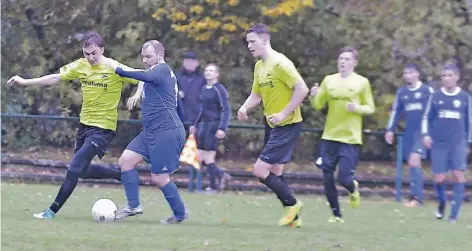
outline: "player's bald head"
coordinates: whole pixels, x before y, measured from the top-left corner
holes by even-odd
[[[146,68],[149,69],[155,65],[164,62],[165,46],[164,48],[163,44],[156,40],[149,40],[143,44],[141,54],[142,54],[143,62]]]
[[[165,54],[165,48],[163,44],[156,40],[149,40],[143,44],[142,49],[143,50],[144,50],[150,47],[153,49],[156,54]]]

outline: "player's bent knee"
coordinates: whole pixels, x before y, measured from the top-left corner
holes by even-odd
[[[261,179],[265,179],[268,176],[269,172],[267,169],[262,169],[264,168],[254,166],[253,171],[254,176],[255,176]]]
[[[199,149],[197,151],[197,156],[200,161],[205,162],[204,157],[204,151]]]
[[[270,173],[270,169],[272,166],[272,165],[265,162],[259,159],[258,159],[254,165],[253,170],[254,175],[259,178],[261,179],[265,179],[269,174]]]
[[[275,175],[280,176],[283,174],[283,164],[277,164],[273,165],[270,169],[270,172],[274,173]]]
[[[65,180],[72,182],[73,182],[77,183],[79,178],[79,177],[82,178],[80,174],[78,172],[74,171],[68,170],[66,174]]]
[[[216,152],[214,151],[203,151],[203,159],[205,162],[206,163],[214,163],[215,161]]]
[[[81,173],[77,173],[78,177],[78,178],[85,179],[87,178],[89,173],[87,172],[79,172]]]
[[[420,167],[421,163],[422,156],[420,154],[416,153],[411,153],[411,154],[409,158],[408,165],[411,167]]]
[[[436,183],[443,183],[445,179],[446,175],[447,174],[435,174],[434,178]]]
[[[170,182],[170,178],[169,174],[152,174],[152,180],[157,186],[162,187],[169,183]]]
[[[125,150],[119,159],[119,165],[121,170],[123,171],[127,171],[131,170],[137,166],[137,165],[143,161],[143,157],[140,155],[134,152],[129,150]]]
[[[454,170],[453,173],[454,178],[455,182],[461,183],[465,182],[465,176],[464,171],[458,170]]]

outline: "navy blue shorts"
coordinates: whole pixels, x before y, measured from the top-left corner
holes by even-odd
[[[296,123],[273,128],[270,131],[269,137],[267,143],[266,143],[262,152],[259,156],[259,159],[269,164],[283,164],[289,162],[294,149],[298,138],[300,134],[302,127],[301,123]]]
[[[210,151],[216,151],[218,146],[219,140],[215,135],[218,129],[220,122],[218,121],[211,121],[207,122],[200,122],[197,127],[197,134],[196,138],[197,144],[197,149],[201,150]]]
[[[89,156],[92,154],[97,155],[101,159],[105,154],[108,146],[116,135],[115,131],[87,125],[80,123],[77,130],[75,145],[74,150],[75,155],[74,158],[85,159],[93,159],[94,156]],[[76,173],[85,174],[89,173],[91,167],[89,162],[87,165],[70,165],[68,170]],[[83,147],[94,147],[96,151],[89,151],[86,149],[80,153],[77,152]],[[82,155],[87,153],[87,156]]]
[[[433,141],[431,152],[431,160],[432,170],[434,174],[445,174],[451,171],[458,170],[465,171],[467,167],[467,160],[468,154],[466,150],[467,146],[466,141],[460,142],[441,143]]]
[[[97,149],[97,156],[101,159],[105,154],[108,146],[116,135],[116,132],[108,129],[98,128],[100,127],[91,126],[80,123],[79,122],[79,126],[77,130],[74,153],[78,153],[77,152],[86,142],[93,144]]]
[[[186,136],[184,127],[160,131],[151,131],[151,132],[144,130],[129,143],[126,149],[134,152],[142,156],[146,162],[151,163],[151,172],[154,174],[170,174],[174,172],[178,169],[180,155],[186,140]]]
[[[360,149],[359,145],[353,144],[349,144],[335,141],[325,140],[321,140],[320,145],[319,155],[316,159],[315,163],[318,167],[324,171],[330,171],[334,172],[338,163],[343,171],[350,171],[353,175],[358,163],[359,157],[359,153]]]
[[[405,139],[403,143],[403,160],[408,161],[411,154],[413,153],[417,153],[421,155],[423,159],[426,159],[428,155],[428,150],[425,146],[423,142],[423,138],[419,135],[415,135],[411,137],[405,137]]]

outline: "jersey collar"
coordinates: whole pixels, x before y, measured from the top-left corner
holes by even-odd
[[[261,58],[261,61],[265,63],[266,62],[270,61],[274,56],[277,52],[273,49],[270,49],[268,52],[266,60],[262,60]]]
[[[449,96],[456,96],[461,90],[461,88],[459,87],[455,87],[457,88],[453,91],[455,92],[450,93],[446,91],[444,87],[441,87],[441,91],[444,95]]]
[[[422,82],[420,81],[419,80],[414,88],[411,88],[407,85],[408,90],[412,91],[416,91],[420,89],[422,85]]]
[[[216,84],[210,85],[207,84],[205,85],[206,89],[210,89],[217,85],[218,84],[220,83],[218,82],[214,83]]]

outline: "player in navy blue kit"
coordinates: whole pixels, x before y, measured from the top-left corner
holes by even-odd
[[[451,171],[455,181],[453,185],[453,193],[449,221],[453,223],[456,222],[464,197],[464,187],[465,179],[464,175],[467,165],[467,157],[469,150],[469,146],[472,142],[471,123],[472,101],[470,95],[459,87],[458,88],[457,83],[460,77],[458,69],[456,65],[449,64],[444,67],[441,73],[443,87],[435,92],[430,98],[422,122],[422,132],[424,136],[424,143],[426,147],[431,149],[431,153],[432,169],[435,176],[436,190],[439,202],[436,218],[443,219],[446,205],[446,198],[445,193],[446,187],[444,183],[445,177]]]
[[[111,65],[117,74],[145,82],[142,106],[142,119],[144,130],[130,142],[120,158],[119,163],[122,173],[122,180],[125,190],[128,204],[117,212],[116,218],[119,219],[144,213],[139,200],[139,176],[135,166],[145,160],[151,164],[152,180],[159,186],[171,208],[173,212],[172,216],[160,222],[164,224],[178,224],[187,218],[186,210],[175,183],[171,181],[169,175],[176,171],[179,166],[179,158],[186,139],[184,127],[177,110],[178,104],[178,92],[177,81],[173,71],[164,61],[165,48],[161,43],[155,40],[149,40],[142,46],[142,57],[147,70],[122,69],[116,65]]]
[[[393,144],[394,132],[402,115],[404,116],[406,126],[404,132],[403,156],[405,161],[408,161],[410,184],[410,200],[404,205],[408,207],[414,207],[423,203],[423,196],[424,180],[421,168],[421,159],[427,157],[427,151],[422,141],[421,132],[421,120],[429,98],[434,91],[433,88],[421,82],[419,78],[420,74],[418,66],[414,64],[408,64],[404,67],[403,76],[407,84],[401,87],[397,90],[391,113],[386,130],[385,139],[389,144]]]
[[[199,108],[194,125],[190,127],[190,133],[195,133],[197,130],[197,147],[199,151],[199,158],[207,168],[210,180],[210,185],[209,190],[212,191],[222,190],[231,176],[220,169],[215,164],[215,158],[219,140],[224,138],[227,130],[231,112],[226,89],[222,84],[218,82],[219,74],[219,68],[214,64],[209,64],[205,69],[204,73],[207,84],[201,88],[199,99]],[[219,184],[216,183],[218,177]]]

